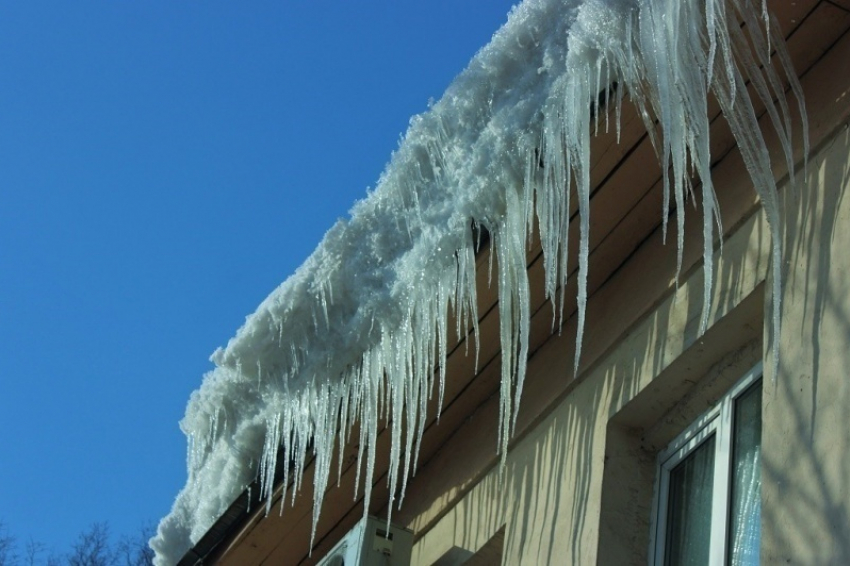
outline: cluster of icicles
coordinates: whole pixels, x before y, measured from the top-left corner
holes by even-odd
[[[782,73],[795,91],[802,110],[802,98],[776,26],[758,0],[545,0],[516,6],[505,25],[429,111],[415,118],[373,193],[353,207],[351,218],[334,226],[305,264],[262,303],[227,347],[212,355],[216,366],[193,395],[181,426],[190,439],[189,480],[152,542],[159,564],[175,563],[259,473],[263,495],[270,504],[279,465],[294,498],[307,462],[313,465],[314,530],[331,476],[333,453],[352,441],[358,445],[356,498],[365,493],[364,511],[369,509],[379,431],[385,422],[392,439],[388,476],[391,499],[403,497],[407,479],[414,473],[429,400],[436,392],[441,407],[449,332],[478,345],[474,224],[489,232],[501,325],[501,409],[498,448],[504,456],[520,402],[526,370],[530,317],[526,253],[535,216],[545,259],[545,292],[563,314],[563,290],[574,266],[567,266],[571,189],[576,193],[579,229],[576,365],[581,351],[586,306],[590,212],[590,138],[598,128],[619,130],[621,102],[627,95],[641,115],[663,170],[664,231],[671,204],[676,216],[678,257],[681,267],[685,200],[700,197],[704,232],[705,301],[701,325],[707,325],[712,282],[712,253],[720,221],[710,171],[708,96],[716,98],[736,140],[773,232],[773,318],[778,330],[780,263],[777,192],[768,154],[746,85],[762,100],[781,142],[789,168],[793,168],[791,114],[785,103]],[[695,172],[703,187],[695,192],[690,175]],[[770,63],[771,50],[777,55],[781,74]],[[606,108],[600,108],[600,93],[608,93]],[[452,313],[458,327],[447,328]]]

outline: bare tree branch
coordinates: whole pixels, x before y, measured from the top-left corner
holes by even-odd
[[[14,536],[9,533],[7,528],[4,523],[0,520],[0,566],[11,566],[17,563],[16,548],[16,540]]]
[[[25,546],[25,564],[28,566],[36,566],[37,560],[42,553],[46,551],[46,546],[45,544],[30,537]]]
[[[152,566],[153,562],[154,554],[148,543],[150,539],[155,533],[155,529],[152,523],[146,523],[141,526],[138,532],[135,536],[122,536],[117,545],[118,564],[121,566]]]
[[[5,523],[0,519],[0,566],[35,566],[43,563],[49,566],[153,566],[154,551],[149,547],[148,542],[155,532],[154,524],[149,522],[140,526],[137,532],[132,535],[123,535],[113,544],[108,523],[104,522],[94,523],[80,533],[68,553],[60,554],[49,550],[45,544],[30,537],[24,546],[22,557],[18,553],[18,545],[16,537],[9,533]]]
[[[71,553],[67,556],[68,566],[112,566],[116,565],[115,553],[111,547],[109,539],[110,535],[108,523],[94,523],[88,529],[80,534],[73,546]]]

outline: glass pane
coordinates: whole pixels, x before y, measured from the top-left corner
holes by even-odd
[[[734,566],[758,565],[760,557],[761,479],[760,464],[761,428],[761,381],[752,387],[737,400],[735,407],[732,464],[733,477],[731,484],[730,516],[729,563]]]
[[[670,472],[670,489],[669,493],[665,561],[666,565],[700,566],[708,564],[709,559],[713,479],[715,452],[715,437],[713,434],[675,468]]]

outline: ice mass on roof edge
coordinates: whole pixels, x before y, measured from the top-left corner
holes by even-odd
[[[181,427],[189,439],[188,480],[151,542],[158,564],[175,564],[258,474],[264,497],[270,505],[279,451],[283,456],[284,488],[294,482],[282,505],[295,498],[308,457],[314,457],[314,531],[330,476],[335,442],[342,451],[355,420],[359,422],[356,493],[362,483],[368,513],[379,423],[386,423],[391,435],[389,482],[390,500],[403,498],[408,477],[415,468],[429,398],[437,391],[441,407],[448,332],[478,340],[473,221],[489,230],[495,260],[490,269],[498,290],[502,360],[498,449],[504,459],[524,382],[530,317],[525,251],[535,217],[543,250],[546,294],[562,312],[566,279],[574,274],[578,281],[576,367],[579,359],[585,314],[590,211],[589,138],[597,128],[619,128],[622,98],[627,95],[642,117],[664,173],[664,230],[672,195],[679,265],[683,246],[683,205],[686,198],[701,199],[705,273],[712,274],[714,238],[719,231],[719,216],[710,174],[708,94],[717,100],[737,142],[774,234],[779,222],[776,188],[768,155],[745,83],[750,82],[779,135],[789,170],[793,171],[791,111],[786,107],[781,77],[768,60],[773,49],[804,113],[801,93],[776,25],[768,26],[766,4],[757,0],[544,0],[515,6],[506,22],[428,112],[413,118],[407,133],[371,194],[352,208],[350,220],[337,222],[305,263],[262,303],[226,347],[212,354],[216,367],[191,396]],[[567,263],[571,186],[578,206],[579,248],[577,273]],[[778,330],[780,242],[772,238],[773,321]],[[599,94],[615,81],[619,85],[603,114],[592,110]],[[705,278],[702,326],[707,324],[712,280]],[[689,173],[697,173],[703,189],[695,191]],[[457,328],[448,328],[449,310],[455,314]],[[807,140],[805,117],[801,137]]]

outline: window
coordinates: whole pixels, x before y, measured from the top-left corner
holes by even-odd
[[[761,499],[760,445],[761,441],[761,366],[752,370],[726,394],[714,408],[701,417],[679,436],[659,456],[656,482],[650,563],[656,566],[679,565],[759,565]]]

